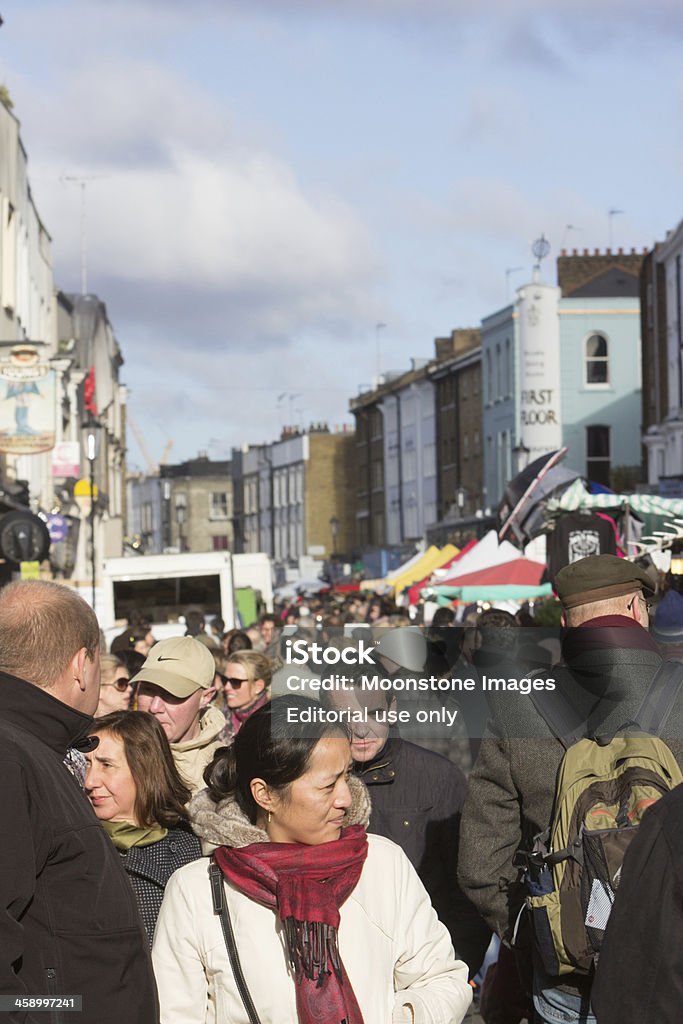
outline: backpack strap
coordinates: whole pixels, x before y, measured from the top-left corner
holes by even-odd
[[[683,684],[683,664],[675,661],[663,661],[652,680],[635,719],[642,730],[656,736],[660,735],[665,726],[672,709],[678,698]]]
[[[554,735],[567,750],[586,735],[585,723],[567,698],[562,689],[559,688],[553,691],[532,691],[529,695],[535,707]]]
[[[660,735],[683,688],[683,664],[675,661],[663,661],[650,683],[634,721],[623,724],[616,732],[624,731],[628,728],[635,728],[656,736]],[[553,733],[566,749],[586,736],[586,724],[568,700],[560,687],[554,691],[531,691],[530,696],[535,707]],[[598,741],[606,742],[613,734],[608,737],[599,737]]]

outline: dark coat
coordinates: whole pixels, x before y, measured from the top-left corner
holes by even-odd
[[[94,813],[87,798],[63,763],[67,749],[87,734],[93,720],[65,704],[40,687],[0,673],[0,805],[4,819],[0,849],[0,994],[81,995],[83,1010],[76,1016],[84,1024],[154,1024],[158,1019],[156,990],[146,938],[131,887],[114,847]],[[10,1013],[9,1021],[34,1021],[38,1024],[64,1020],[61,1014],[42,1013],[31,1015]]]
[[[170,829],[164,838],[147,846],[138,846],[119,851],[123,865],[129,877],[136,896],[140,913],[148,935],[150,948],[166,884],[175,870],[201,857],[201,848],[199,840],[187,826]]]
[[[565,750],[535,709],[528,694],[506,693],[493,702],[488,732],[469,780],[468,794],[463,812],[458,876],[463,888],[490,926],[501,936],[509,938],[525,895],[513,858],[518,849],[530,850],[533,837],[550,826],[558,772]],[[572,671],[561,667],[546,673],[562,686],[574,707],[583,713],[589,733],[593,727],[615,731],[635,718],[648,687],[662,660],[653,650],[611,648],[593,652],[572,662]],[[663,736],[679,764],[683,766],[683,711],[677,706],[672,712]],[[584,992],[588,985],[575,975],[565,975],[561,984]]]
[[[680,1024],[683,1001],[683,784],[648,810],[623,862],[621,880],[601,950],[591,1004],[600,1024]]]
[[[373,762],[356,765],[356,774],[369,788],[371,803],[369,832],[389,838],[402,848],[417,871],[441,920],[447,926],[457,953],[475,973],[483,960],[491,933],[457,884],[457,868],[460,819],[467,784],[463,772],[448,760],[440,755],[397,737],[391,737]]]

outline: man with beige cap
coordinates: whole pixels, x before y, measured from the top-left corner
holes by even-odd
[[[527,694],[508,693],[498,695],[470,780],[461,824],[459,871],[461,886],[488,923],[505,941],[509,941],[525,894],[515,858],[518,851],[528,850],[534,837],[544,832],[551,824],[558,770],[564,755],[564,747]],[[636,564],[609,554],[586,557],[563,568],[556,576],[555,587],[563,609],[563,622],[569,627],[562,639],[562,663],[552,669],[521,674],[551,680],[585,725],[585,735],[609,737],[635,720],[663,659],[648,632],[648,601],[654,586],[648,574]],[[590,1005],[592,977],[571,972],[560,977],[546,975],[535,955],[533,967],[534,1005],[538,1024],[557,1021],[596,1024]],[[683,712],[675,703],[662,734],[679,765],[683,765]]]
[[[226,722],[221,712],[211,704],[216,692],[215,679],[215,660],[206,646],[190,636],[167,638],[155,644],[141,669],[131,681],[137,688],[137,709],[154,714],[167,735],[176,765],[193,794],[204,788],[203,772],[221,743],[218,737]]]

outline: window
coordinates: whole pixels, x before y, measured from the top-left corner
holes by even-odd
[[[227,519],[229,514],[228,505],[228,496],[227,492],[211,492],[209,495],[209,519],[214,520]]]
[[[499,343],[496,348],[495,374],[496,380],[495,397],[497,400],[502,398],[504,389],[503,386],[502,373],[501,350]]]
[[[608,487],[610,483],[610,427],[602,425],[593,425],[586,428],[586,474],[589,479]]]
[[[403,452],[402,465],[402,473],[404,481],[412,481],[417,479],[417,452],[413,447]]]
[[[492,362],[490,349],[486,351],[486,394],[488,404],[492,401],[493,392],[492,371]]]
[[[607,339],[603,334],[594,333],[587,338],[585,344],[585,382],[587,386],[604,386],[609,383],[608,362],[608,344]]]
[[[510,338],[506,338],[505,345],[505,391],[506,397],[511,397],[513,393],[513,382],[512,359],[511,343]]]
[[[436,451],[436,444],[427,444],[423,450],[423,475],[426,477],[434,476],[437,472]]]
[[[227,535],[216,535],[211,538],[213,551],[225,551],[229,550],[229,539]]]

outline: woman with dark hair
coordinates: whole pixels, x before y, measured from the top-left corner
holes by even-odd
[[[111,653],[118,655],[123,651],[133,650],[141,654],[146,658],[155,641],[150,625],[146,623],[131,626],[121,634],[114,638],[111,644],[110,649]]]
[[[99,738],[98,746],[86,756],[88,765],[85,777],[85,790],[97,816],[119,851],[137,897],[140,912],[151,943],[166,883],[176,869],[200,857],[200,844],[187,823],[185,806],[191,794],[177,771],[164,730],[153,715],[143,712],[118,711],[96,720],[92,734]]]
[[[227,657],[239,651],[246,650],[251,650],[253,646],[250,638],[244,630],[233,628],[224,634],[221,641],[223,650]]]
[[[211,868],[201,861],[183,868],[169,883],[159,918],[152,952],[160,997],[162,1024],[248,1024],[257,1020],[264,1024],[428,1024],[460,1024],[472,999],[465,964],[455,960],[447,931],[439,921],[417,875],[400,848],[382,837],[365,834],[370,802],[363,784],[353,778],[349,741],[341,726],[321,720],[320,704],[295,695],[275,699],[255,712],[242,726],[232,746],[218,751],[204,774],[210,788],[195,796],[189,811],[196,831],[214,850]]]

